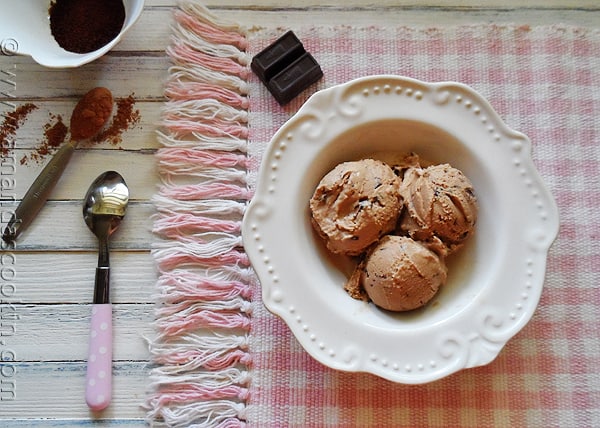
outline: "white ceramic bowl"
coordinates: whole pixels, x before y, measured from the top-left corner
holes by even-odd
[[[68,68],[77,67],[90,62],[100,57],[113,48],[136,21],[139,17],[144,7],[144,0],[124,0],[126,16],[122,29],[118,36],[105,46],[93,52],[81,54],[66,51],[59,45],[51,34],[49,17],[48,13],[51,1],[29,0],[20,0],[3,5],[3,9],[0,15],[0,49],[3,54],[10,55],[29,55],[38,63],[44,66],[54,68]]]
[[[284,320],[305,349],[320,362],[335,369],[369,372],[400,383],[422,383],[436,380],[462,369],[487,364],[495,358],[507,341],[529,321],[539,300],[544,280],[547,252],[558,232],[558,214],[556,204],[532,164],[530,140],[523,134],[510,130],[481,96],[467,86],[457,83],[427,83],[396,76],[371,76],[317,92],[273,137],[263,159],[256,193],[245,215],[242,233],[245,248],[261,282],[263,299],[267,308]],[[480,206],[476,232],[463,249],[450,258],[448,282],[429,305],[421,309],[403,313],[386,312],[369,303],[351,299],[342,287],[353,266],[351,259],[331,256],[311,227],[308,202],[320,179],[339,162],[369,157],[385,158],[412,151],[435,163],[447,162],[462,170],[473,182]]]

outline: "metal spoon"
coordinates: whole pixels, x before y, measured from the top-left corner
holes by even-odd
[[[95,234],[99,241],[99,250],[98,265],[96,269],[94,296],[92,310],[88,362],[86,377],[86,402],[91,409],[97,411],[106,408],[111,401],[112,389],[112,307],[110,303],[110,296],[109,282],[110,278],[109,255],[109,237],[118,227],[125,214],[129,198],[129,190],[122,176],[114,171],[107,171],[99,176],[91,185],[86,195],[83,210],[83,217],[90,230]]]
[[[111,117],[113,102],[112,94],[107,88],[99,87],[91,90],[83,96],[74,109],[70,120],[71,140],[63,145],[53,156],[43,169],[27,191],[5,228],[2,238],[7,243],[13,241],[28,227],[47,200],[52,190],[60,178],[79,142],[93,137],[101,131]]]

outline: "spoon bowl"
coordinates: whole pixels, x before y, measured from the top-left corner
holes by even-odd
[[[118,173],[114,171],[107,171],[99,176],[91,185],[86,194],[83,210],[83,217],[88,227],[100,240],[107,239],[117,228],[125,215],[129,197],[129,190],[122,176]]]
[[[98,239],[99,243],[98,265],[96,271],[91,321],[88,363],[86,375],[86,401],[91,410],[98,411],[107,407],[111,401],[112,389],[112,308],[110,302],[110,287],[109,238],[118,227],[125,215],[129,199],[129,191],[124,179],[120,174],[114,171],[107,171],[96,178],[86,193],[83,209],[83,216],[86,224]]]

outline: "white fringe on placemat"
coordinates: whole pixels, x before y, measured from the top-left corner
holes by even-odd
[[[165,88],[166,102],[162,111],[161,130],[156,134],[161,146],[156,155],[162,185],[153,200],[158,212],[154,222],[154,232],[160,239],[152,249],[159,273],[157,285],[156,336],[149,344],[154,366],[151,371],[151,389],[146,403],[148,423],[152,426],[233,428],[245,426],[245,414],[248,392],[250,355],[248,351],[252,289],[250,284],[252,275],[248,260],[242,248],[240,225],[246,204],[251,197],[247,187],[247,97],[248,58],[244,30],[235,24],[220,20],[199,3],[188,1],[180,3],[174,14],[173,37],[167,52],[173,62]]]

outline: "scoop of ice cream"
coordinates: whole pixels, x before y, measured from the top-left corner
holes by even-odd
[[[347,291],[355,291],[354,298],[362,298],[361,291],[353,281],[359,280],[364,290],[372,302],[381,308],[392,311],[404,311],[416,309],[424,305],[431,300],[441,286],[446,282],[447,274],[447,268],[443,260],[436,254],[417,241],[405,236],[386,235],[377,244],[370,249],[365,259],[356,270],[346,287]]]
[[[427,241],[437,237],[452,251],[460,247],[473,231],[477,219],[478,205],[473,186],[467,177],[459,170],[447,164],[441,164],[423,168],[410,168],[405,172],[400,189],[406,208],[400,220],[400,229],[416,240]]]
[[[359,255],[382,236],[394,229],[402,206],[402,201],[399,191],[400,181],[391,168],[383,162],[371,159],[364,159],[359,161],[345,162],[338,165],[321,179],[310,201],[310,207],[313,225],[319,234],[325,241],[328,249],[335,254]]]

